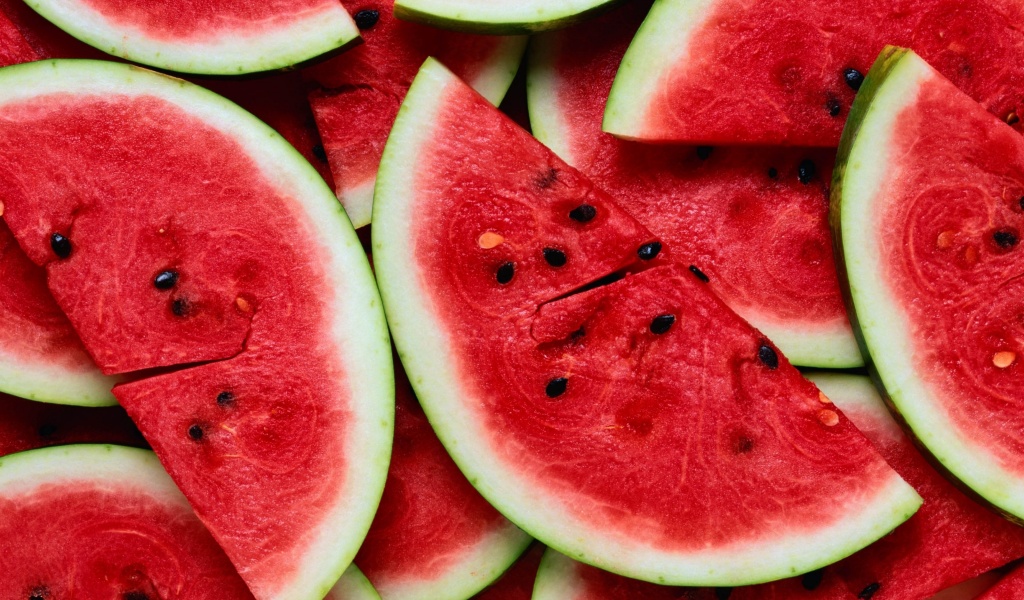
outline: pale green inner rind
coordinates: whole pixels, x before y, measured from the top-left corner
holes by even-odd
[[[811,532],[786,532],[760,543],[708,551],[662,551],[631,539],[628,533],[595,528],[573,514],[551,492],[534,484],[496,456],[486,435],[467,407],[477,403],[462,382],[452,346],[428,294],[428,275],[420,270],[415,253],[414,214],[430,208],[417,205],[417,166],[429,148],[446,96],[457,80],[439,63],[429,59],[418,75],[403,104],[386,147],[376,187],[373,244],[378,279],[398,351],[434,430],[464,474],[483,496],[511,520],[549,546],[576,559],[623,575],[665,584],[730,586],[763,582],[813,570],[847,556],[873,542],[907,519],[920,505],[920,497],[893,472],[866,496],[852,501],[857,506],[836,506],[844,518]]]
[[[870,356],[869,368],[884,389],[889,401],[916,437],[941,465],[988,502],[1018,519],[1024,519],[1024,480],[1005,470],[980,440],[967,439],[949,419],[926,382],[917,372],[914,338],[906,315],[883,277],[885,257],[880,256],[877,228],[885,182],[890,171],[900,158],[890,151],[899,114],[916,101],[920,87],[937,74],[921,59],[909,51],[887,48],[873,67],[855,101],[842,139],[833,181],[831,216],[835,242],[852,321],[866,355]]]
[[[740,315],[745,317],[752,325],[766,335],[782,352],[791,363],[803,367],[846,369],[862,367],[865,363],[855,339],[844,321],[825,324],[815,323],[812,328],[803,328],[801,323],[780,324],[763,321],[755,315]]]
[[[27,4],[52,23],[83,42],[109,54],[158,68],[185,73],[216,75],[238,75],[285,69],[343,48],[359,38],[359,31],[348,12],[339,4],[327,13],[317,12],[283,27],[265,27],[270,30],[256,35],[257,24],[251,24],[252,31],[225,32],[212,39],[163,40],[151,37],[144,30],[117,24],[80,0],[25,0]]]
[[[663,89],[665,80],[677,66],[687,61],[693,36],[710,16],[718,0],[656,0],[626,52],[618,70],[606,105],[603,123],[603,131],[625,139],[642,140],[650,136],[646,122],[650,105],[672,91]]]
[[[329,315],[333,320],[322,333],[335,343],[350,392],[351,436],[343,439],[347,466],[346,489],[321,523],[304,554],[290,588],[280,593],[287,597],[323,597],[353,559],[371,523],[382,493],[390,458],[394,413],[394,382],[389,339],[380,300],[365,253],[340,204],[315,169],[276,131],[228,100],[198,86],[134,66],[90,60],[49,60],[0,68],[0,114],[6,104],[51,94],[154,96],[171,103],[234,138],[249,152],[261,175],[298,203],[315,235],[311,239],[322,239],[323,272],[337,293]]]
[[[540,563],[535,581],[531,600],[576,600],[583,591],[582,584],[578,574],[579,563],[564,555],[548,547],[544,553]]]
[[[30,364],[23,362],[22,357],[8,355],[0,349],[0,392],[31,400],[48,403],[97,407],[118,404],[111,392],[112,387],[118,382],[118,378],[101,374],[97,368],[82,370],[66,368],[58,364],[34,362]]]
[[[558,87],[560,82],[554,61],[564,38],[557,31],[535,35],[531,39],[528,53],[527,86],[527,103],[531,130],[534,136],[568,164],[579,168],[572,150],[568,132],[568,126],[564,121],[558,100],[559,96]]]
[[[396,0],[394,14],[401,19],[420,22],[433,26],[471,33],[498,35],[524,34],[566,27],[610,9],[624,0],[558,0],[554,2],[539,0],[521,0],[513,2],[462,0]]]
[[[351,564],[328,594],[325,600],[381,600],[381,597],[371,583],[355,564]]]

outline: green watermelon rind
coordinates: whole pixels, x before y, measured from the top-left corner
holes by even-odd
[[[548,547],[541,558],[535,581],[531,600],[577,600],[585,590],[580,589],[581,583],[577,570],[580,564],[572,559]]]
[[[277,132],[229,100],[193,84],[131,65],[89,60],[46,60],[0,68],[0,114],[5,104],[45,94],[92,93],[108,97],[113,94],[153,95],[166,100],[240,141],[263,176],[299,202],[318,238],[326,242],[321,249],[331,262],[322,268],[339,292],[328,318],[333,318],[332,328],[322,332],[340,348],[339,360],[345,367],[350,396],[353,434],[344,445],[347,456],[365,458],[349,462],[349,486],[331,517],[322,522],[307,547],[306,562],[296,569],[295,586],[289,593],[295,598],[322,598],[350,564],[370,526],[383,491],[390,455],[394,423],[394,380],[389,337],[373,275],[360,242],[341,205],[317,171]]]
[[[239,31],[227,32],[223,39],[206,40],[190,39],[167,41],[148,36],[139,29],[117,24],[88,6],[84,0],[25,0],[28,5],[45,18],[75,38],[106,53],[163,70],[204,75],[241,75],[294,68],[341,51],[359,41],[359,31],[348,12],[339,3],[329,16],[318,12],[277,31],[255,35]]]
[[[76,481],[101,482],[112,487],[122,485],[129,489],[144,490],[146,494],[172,505],[188,507],[187,501],[164,470],[153,451],[110,444],[74,444],[29,450],[0,457],[0,497],[30,493],[34,489],[54,484],[71,487]]]
[[[538,0],[520,0],[516,2],[475,2],[471,0],[396,0],[394,10],[398,18],[418,22],[437,27],[470,33],[497,35],[525,34],[566,27],[609,10],[625,0],[561,0],[555,3]],[[461,2],[464,6],[456,6]]]
[[[844,318],[835,319],[827,324],[815,324],[813,330],[806,327],[806,323],[762,319],[760,314],[743,307],[735,307],[736,311],[774,342],[792,364],[804,367],[845,369],[863,367],[864,360]],[[577,160],[572,151],[567,126],[558,109],[556,88],[558,81],[555,66],[552,62],[559,43],[558,32],[534,36],[528,53],[527,88],[527,101],[531,127],[534,136],[569,164],[578,168]]]
[[[894,473],[876,488],[874,499],[860,504],[861,510],[812,535],[793,535],[783,541],[737,551],[703,551],[679,554],[657,552],[638,542],[632,542],[628,533],[591,528],[558,507],[551,496],[520,478],[491,454],[488,442],[478,433],[476,424],[459,407],[473,397],[456,376],[458,366],[445,333],[434,320],[429,299],[419,283],[428,276],[417,272],[410,206],[416,196],[417,163],[422,149],[431,140],[432,126],[446,90],[457,80],[439,63],[431,59],[425,63],[406,97],[386,146],[376,186],[373,245],[378,281],[397,349],[423,407],[439,439],[473,486],[506,517],[543,543],[573,558],[616,573],[661,584],[727,586],[758,583],[811,571],[849,555],[875,541],[909,518],[921,504],[920,497]]]
[[[915,100],[920,84],[938,74],[912,51],[888,46],[880,55],[857,95],[842,137],[832,183],[830,218],[842,289],[856,337],[868,362],[868,370],[892,410],[943,470],[952,475],[984,500],[1014,520],[1024,521],[1024,481],[1003,470],[982,444],[965,439],[943,413],[935,408],[924,380],[915,373],[913,343],[903,316],[882,277],[881,260],[872,238],[875,211],[871,201],[878,193],[887,168],[894,159],[887,146],[898,113]]]
[[[325,600],[381,600],[381,597],[372,584],[355,564],[351,564],[328,594]]]
[[[118,404],[110,390],[120,380],[115,377],[103,375],[97,368],[69,368],[58,363],[36,360],[26,361],[25,357],[7,353],[0,347],[0,392],[39,402],[92,407],[112,406]]]

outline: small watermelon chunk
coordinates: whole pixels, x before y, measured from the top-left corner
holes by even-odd
[[[858,97],[840,149],[832,192],[833,230],[842,252],[851,318],[883,387],[912,433],[945,469],[998,509],[1024,520],[1024,449],[1019,432],[1024,428],[1024,312],[1024,249],[1017,243],[1024,226],[1024,137],[987,112],[911,51],[889,47],[878,59]]]
[[[0,461],[0,532],[3,550],[0,554],[0,597],[7,599],[115,598],[129,600],[145,598],[185,598],[197,600],[252,600],[252,595],[151,452],[118,446],[78,445],[34,450],[5,457]]]
[[[761,334],[729,310],[686,266],[665,264],[671,252],[607,196],[432,59],[420,71],[389,139],[377,184],[373,246],[378,279],[399,352],[434,430],[473,485],[507,517],[546,544],[589,563],[641,579],[681,585],[736,585],[761,582],[815,569],[847,555],[884,535],[916,510],[920,498],[887,465],[845,417],[820,402],[818,393]]]
[[[529,33],[564,27],[605,11],[623,0],[519,0],[515,3],[499,0],[396,0],[394,13],[400,18],[460,31],[485,34],[504,34]]]
[[[1024,6],[1018,0],[883,0],[874,2],[839,0],[657,0],[624,58],[608,100],[603,130],[628,139],[718,144],[776,144],[836,147],[854,98],[870,65],[887,43],[912,48],[1000,119],[1018,120],[1024,109],[1024,64],[1018,58],[1024,54]]]
[[[650,2],[635,2],[571,29],[536,36],[531,44],[528,92],[532,127],[537,138],[619,200],[628,211],[708,278],[709,286],[738,313],[773,340],[793,364],[807,366],[846,368],[864,365],[844,309],[836,272],[827,217],[828,186],[834,154],[830,151],[788,150],[755,148],[654,146],[623,141],[600,131],[601,118],[616,69]]]
[[[0,456],[56,445],[83,443],[104,443],[146,447],[146,443],[141,434],[121,407],[88,407],[69,406],[31,401],[0,393]]]

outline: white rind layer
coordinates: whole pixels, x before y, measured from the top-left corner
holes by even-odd
[[[873,365],[890,399],[917,439],[947,470],[996,507],[1024,520],[1024,479],[1004,469],[982,441],[967,439],[949,418],[926,381],[917,374],[915,345],[920,341],[915,338],[906,314],[883,277],[885,260],[879,253],[878,216],[884,213],[880,198],[884,196],[887,177],[900,158],[892,154],[892,140],[900,113],[915,102],[922,86],[939,75],[919,57],[909,52],[890,60],[897,61],[874,92],[857,127],[847,126],[840,148],[849,148],[846,157],[841,152],[837,162],[838,185],[833,185],[833,202],[838,198],[840,234],[854,317]],[[867,102],[858,96],[858,103]]]
[[[381,600],[381,597],[370,582],[354,563],[352,563],[323,600]]]
[[[405,100],[384,152],[375,195],[373,247],[380,288],[398,351],[434,430],[469,481],[505,516],[545,544],[586,563],[627,576],[665,584],[727,586],[757,583],[802,573],[830,564],[870,544],[907,519],[920,506],[920,497],[892,471],[887,481],[879,481],[871,498],[852,498],[848,506],[835,506],[836,515],[844,515],[832,525],[807,534],[792,530],[760,544],[691,552],[666,552],[636,541],[626,532],[615,532],[591,527],[553,494],[527,480],[512,465],[502,462],[466,406],[478,404],[469,387],[463,385],[448,333],[437,318],[429,291],[429,275],[419,270],[413,246],[416,239],[415,214],[425,208],[417,205],[417,166],[433,138],[433,127],[445,109],[444,98],[459,83],[441,64],[431,59],[424,64]]]
[[[53,362],[30,360],[26,362],[25,357],[5,352],[0,347],[0,392],[40,402],[94,407],[114,405],[118,403],[111,392],[112,387],[118,382],[118,378],[104,375],[95,367],[72,368]]]
[[[84,0],[25,0],[28,5],[67,33],[106,53],[154,67],[178,72],[214,75],[236,75],[284,69],[310,60],[343,47],[359,38],[359,31],[351,17],[340,2],[303,16],[285,27],[268,27],[270,31],[258,34],[254,33],[259,23],[248,23],[252,31],[225,31],[213,36],[202,36],[203,32],[196,32],[192,37],[181,39],[163,39],[151,35],[137,27],[117,23],[108,15],[100,14]]]
[[[274,594],[273,599],[321,599],[352,561],[369,527],[383,491],[390,456],[394,414],[394,383],[390,345],[380,301],[365,253],[340,204],[315,169],[279,134],[246,111],[222,97],[193,84],[129,65],[87,60],[51,60],[0,68],[0,118],[7,105],[55,94],[95,95],[107,99],[116,96],[161,98],[240,142],[263,177],[282,191],[282,196],[296,200],[296,214],[307,217],[302,225],[312,230],[307,239],[323,241],[322,247],[314,249],[313,254],[327,258],[322,267],[330,287],[337,291],[329,314],[334,320],[323,332],[339,349],[338,362],[343,366],[350,399],[351,437],[342,437],[345,451],[339,459],[349,470],[339,501],[319,526],[298,567],[292,585]]]
[[[622,0],[520,0],[513,2],[502,0],[396,0],[395,13],[399,18],[426,23],[434,26],[473,33],[492,34],[506,34],[528,33],[564,27],[586,18],[593,13],[612,6]]]
[[[578,571],[581,564],[554,550],[547,548],[544,553],[538,569],[531,600],[587,600],[580,595],[585,592]]]

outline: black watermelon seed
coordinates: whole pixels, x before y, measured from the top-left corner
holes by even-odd
[[[47,438],[52,436],[56,433],[58,429],[56,425],[47,423],[40,426],[38,430],[39,437]]]
[[[858,595],[857,598],[860,600],[870,600],[874,595],[880,589],[880,585],[878,582],[874,582],[865,587]]]
[[[711,279],[700,269],[694,265],[690,265],[688,268],[694,275],[704,283],[708,283]]]
[[[713,146],[696,146],[696,154],[700,160],[707,160],[710,156],[713,150]]]
[[[818,569],[804,574],[801,580],[801,584],[803,588],[809,591],[813,591],[819,587],[824,577],[824,569]]]
[[[46,586],[38,586],[31,589],[29,593],[28,600],[48,600],[51,596],[49,590]]]
[[[773,370],[777,369],[779,365],[778,357],[774,349],[766,343],[762,343],[758,350],[758,357],[761,362],[770,369]]]
[[[994,241],[1000,248],[1009,249],[1014,247],[1018,244],[1019,239],[1016,233],[1012,231],[1004,229],[994,231],[992,235]]]
[[[216,400],[218,405],[223,406],[227,406],[233,404],[235,400],[235,397],[233,393],[229,391],[222,391],[217,395]]]
[[[72,245],[69,239],[63,235],[55,232],[51,234],[50,241],[51,248],[58,257],[63,259],[69,257],[72,252]]]
[[[650,331],[656,335],[660,335],[668,332],[671,327],[674,323],[676,319],[674,315],[670,314],[663,314],[655,317],[652,321],[649,327]]]
[[[496,279],[499,284],[507,284],[513,279],[515,272],[515,265],[511,262],[505,262],[499,266],[496,272]]]
[[[803,184],[807,184],[816,176],[816,165],[811,159],[803,159],[798,166],[798,180]]]
[[[181,317],[186,316],[189,312],[190,308],[190,304],[186,298],[175,298],[171,304],[171,310],[174,315]]]
[[[328,158],[324,146],[321,144],[315,144],[312,148],[312,154],[320,161],[326,163],[328,162]]]
[[[587,204],[581,204],[569,212],[569,216],[572,220],[583,223],[591,221],[597,214],[596,208]]]
[[[1006,123],[1009,125],[1014,125],[1020,122],[1020,118],[1016,112],[1011,112],[1006,118]]]
[[[177,283],[179,276],[177,272],[173,270],[165,270],[156,275],[153,282],[155,287],[161,290],[167,290],[173,288]]]
[[[122,596],[122,600],[149,600],[149,596],[144,592],[135,590],[137,591],[131,591],[125,592]]]
[[[567,388],[568,379],[563,377],[550,380],[547,385],[545,391],[546,395],[550,398],[555,398],[564,394]]]
[[[364,30],[372,27],[378,22],[380,15],[379,11],[371,9],[365,9],[357,12],[354,17],[355,23],[360,30]]]
[[[715,588],[715,594],[716,600],[728,600],[732,594],[733,588],[725,587]]]
[[[202,427],[198,424],[194,424],[189,427],[188,432],[189,437],[194,440],[197,441],[201,440],[204,436],[204,432]]]
[[[859,90],[864,80],[864,75],[858,70],[852,68],[848,68],[843,71],[844,79],[848,86],[855,91]]]
[[[773,179],[777,179],[778,177],[778,170],[774,167],[770,167],[767,173],[769,178]]]
[[[1019,199],[1018,203],[1021,209],[1024,210],[1024,196],[1023,196]]]
[[[830,97],[826,102],[825,106],[829,113],[829,115],[834,117],[839,115],[841,111],[841,105],[838,99]]]
[[[640,259],[645,261],[654,259],[660,252],[662,248],[662,243],[654,241],[640,246],[637,252]]]
[[[552,248],[543,248],[543,254],[545,259],[548,264],[553,267],[561,267],[565,265],[567,261],[567,258],[564,252],[560,250]]]

